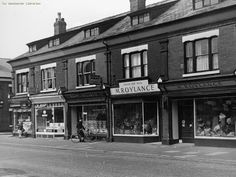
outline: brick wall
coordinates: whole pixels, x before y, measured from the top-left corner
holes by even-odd
[[[10,122],[10,118],[9,105],[8,98],[9,88],[8,86],[11,82],[0,81],[0,100],[3,101],[3,105],[0,108],[0,132],[3,131],[10,131],[10,126],[9,128]]]
[[[56,64],[56,87],[57,89],[61,87],[65,87],[65,76],[64,63],[62,61],[58,61]]]
[[[69,59],[68,62],[68,90],[72,90],[76,88],[76,68],[75,59],[73,58],[74,59]]]
[[[220,28],[219,41],[219,46],[218,44],[219,52],[219,64],[220,70],[222,74],[232,74],[236,68],[236,29],[235,24],[233,25],[224,26]]]
[[[169,39],[169,45],[168,50],[169,54],[168,59],[168,71],[169,79],[175,79],[182,78],[182,74],[184,73],[184,66],[183,68],[184,60],[184,47],[182,41],[182,36],[176,36],[178,37],[173,37]]]

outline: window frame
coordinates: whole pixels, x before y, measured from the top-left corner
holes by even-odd
[[[29,48],[29,52],[31,53],[37,51],[37,47],[35,43],[34,45],[30,45]]]
[[[42,68],[41,71],[41,90],[44,91],[55,91],[56,89],[56,66],[51,66],[53,67]],[[49,80],[53,80],[51,81],[52,83],[52,88],[49,88],[48,86],[48,82]],[[52,72],[49,74],[53,74],[52,73],[54,74],[50,77],[48,77],[48,72]],[[44,83],[45,81],[45,85]]]
[[[218,42],[219,36],[214,35],[214,36],[209,37],[205,38],[202,38],[196,39],[192,41],[188,41],[184,42],[184,74],[188,74],[199,73],[203,72],[214,71],[219,70],[219,65],[218,63],[218,68],[214,68],[213,65],[213,55],[217,54],[219,56],[218,46]],[[197,58],[198,56],[196,54],[196,42],[200,41],[204,41],[202,40],[207,40],[208,44],[208,54],[207,52],[208,60],[208,68],[207,70],[203,70],[197,71]],[[186,46],[190,43],[192,44],[192,63],[192,72],[188,72],[188,67],[187,60],[191,57],[185,56],[187,55]],[[212,53],[212,41],[213,39],[217,39],[217,51],[216,53]],[[219,63],[219,58],[218,61]]]
[[[147,63],[144,64],[144,52],[147,52],[147,49],[143,49],[145,50],[131,52],[129,53],[123,53],[122,56],[123,66],[122,64],[123,70],[123,78],[126,79],[132,79],[136,78],[147,77],[148,75],[148,67],[147,68],[147,72],[145,76],[145,66],[148,66],[148,57],[147,58]],[[140,56],[140,65],[136,66],[132,66],[132,58],[131,56],[136,54],[139,54]],[[140,67],[141,70],[140,77],[133,77],[132,70],[133,72],[133,68],[138,68],[136,67]],[[129,66],[126,67],[125,64],[125,56],[127,56],[128,54]],[[129,77],[126,77],[126,69],[129,70]]]
[[[84,32],[84,37],[87,38],[88,38],[99,35],[100,31],[99,33],[99,27],[95,27],[95,28],[86,29]]]
[[[60,45],[60,38],[57,38],[49,40],[48,45],[49,48]]]
[[[217,2],[213,2],[216,0],[208,0],[209,2],[209,4],[206,4],[206,0],[193,0],[193,6],[194,10],[196,10],[206,7],[217,4],[221,3],[221,0],[217,0]],[[197,3],[201,3],[202,4],[198,7],[197,8]]]
[[[137,24],[142,24],[147,22],[150,21],[150,13],[147,12],[142,14],[136,15],[131,17],[131,22],[132,26],[139,25]],[[135,19],[135,24],[134,22]]]
[[[16,75],[16,94],[28,93],[29,89],[29,72],[28,71],[26,72],[17,73]],[[26,76],[26,82],[24,85],[23,81],[22,76]],[[24,86],[26,89],[27,90],[24,90]],[[20,80],[19,82],[19,78],[20,76]]]
[[[91,75],[95,74],[96,72],[95,61],[95,57],[94,59],[81,61],[77,62],[76,63],[76,87],[81,87],[88,86],[92,85],[90,83]],[[91,71],[89,72],[84,73],[84,64],[88,62],[90,62],[91,66]],[[90,75],[90,78],[88,83],[83,82],[86,80],[84,79],[86,75]],[[79,65],[83,65],[80,67],[82,70],[83,71],[79,72],[80,68],[79,70]],[[81,85],[80,83],[81,81]],[[81,78],[83,79],[80,79]]]

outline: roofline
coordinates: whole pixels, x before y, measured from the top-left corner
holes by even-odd
[[[8,61],[8,63],[12,63],[12,62],[20,60],[27,59],[30,57],[37,56],[43,54],[49,53],[61,50],[69,48],[86,44],[91,43],[97,41],[101,41],[109,39],[115,36],[115,37],[131,33],[138,31],[146,30],[151,28],[155,28],[162,25],[167,25],[171,23],[181,21],[186,19],[195,18],[199,16],[215,12],[224,10],[228,8],[234,8],[236,5],[236,4],[235,4],[228,6],[217,9],[216,9],[209,11],[197,14],[194,14],[190,16],[185,17],[178,19],[165,22],[158,24],[148,26],[138,29],[136,29],[122,33],[116,34],[114,35],[101,38],[89,41],[85,41],[81,43],[75,44],[71,46],[65,46],[65,47],[42,53],[21,58],[15,59]],[[167,0],[162,2],[170,1],[168,3],[177,1],[181,1],[179,0]],[[167,3],[153,3],[156,4],[163,5]],[[156,6],[152,4],[151,4],[149,8],[154,7]],[[76,29],[74,31],[78,30],[80,29]],[[47,39],[46,37],[45,39],[41,39],[43,40]],[[72,32],[71,30],[70,32]]]

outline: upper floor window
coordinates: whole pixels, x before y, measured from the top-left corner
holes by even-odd
[[[208,6],[215,4],[217,4],[221,1],[219,0],[193,0],[194,4],[194,9],[198,9]]]
[[[61,39],[58,38],[50,40],[48,46],[51,47],[55,46],[60,45],[60,40]]]
[[[99,29],[97,26],[96,28],[88,29],[85,31],[85,38],[88,38],[93,36],[97,36],[99,33]]]
[[[218,36],[204,39],[200,39],[195,41],[187,42],[185,44],[185,73],[190,73],[206,71],[210,71],[219,69],[218,58]]]
[[[142,23],[150,21],[150,17],[149,13],[145,13],[143,14],[131,17],[132,21],[132,25],[134,26],[135,25],[142,24]]]
[[[43,65],[41,66],[41,70],[42,86],[42,90],[45,91],[50,90],[48,91],[53,90],[57,89],[56,88],[56,63],[50,63],[52,64]]]
[[[97,56],[94,55],[90,56],[79,58],[76,59],[77,76],[77,85],[78,87],[82,86],[86,86],[90,85],[90,83],[91,75],[95,74],[95,61],[96,57]]]
[[[28,92],[29,82],[29,69],[23,69],[21,70],[17,70],[16,73],[16,92],[19,93],[24,93]]]
[[[125,49],[122,50],[123,58],[123,74],[125,79],[143,77],[148,76],[148,68],[147,49],[148,45],[143,45],[141,46],[133,47]]]
[[[37,50],[36,45],[33,45],[29,46],[29,52],[35,52]]]

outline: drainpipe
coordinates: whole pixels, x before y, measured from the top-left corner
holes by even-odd
[[[112,142],[112,133],[113,135],[112,128],[112,105],[111,101],[110,88],[112,83],[111,82],[111,52],[109,46],[105,40],[103,40],[103,44],[104,44],[106,48],[105,57],[106,55],[106,60],[107,76],[107,84],[106,89],[107,89],[106,93],[107,109],[107,117],[108,125],[107,123],[108,127],[108,135],[107,140],[108,142]]]

